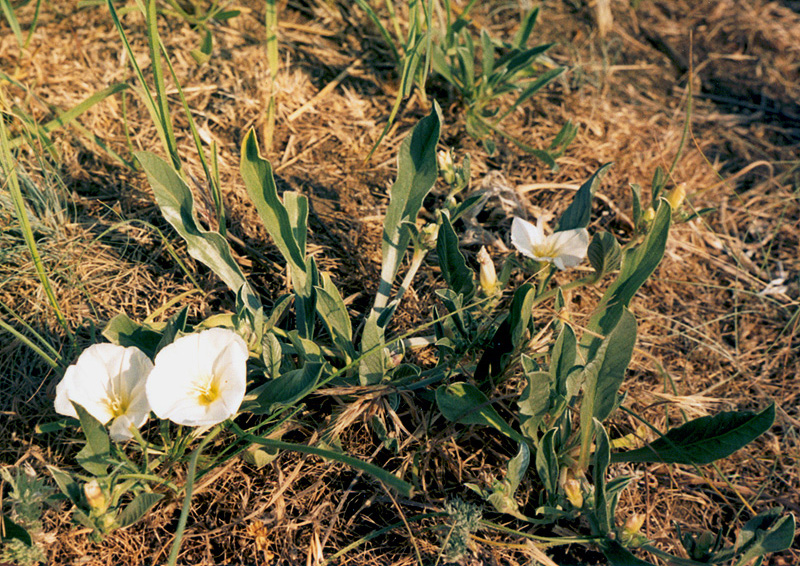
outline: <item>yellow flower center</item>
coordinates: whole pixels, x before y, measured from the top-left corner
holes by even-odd
[[[124,398],[119,398],[112,395],[107,399],[106,403],[108,408],[111,413],[113,420],[123,415],[127,412],[129,404],[128,399]]]
[[[195,388],[197,394],[198,404],[205,406],[209,406],[219,398],[220,394],[220,389],[218,381],[214,375],[210,375],[199,382]]]
[[[554,258],[558,255],[558,251],[557,247],[554,243],[549,241],[545,241],[544,243],[538,244],[532,246],[532,251],[535,256],[541,258]]]

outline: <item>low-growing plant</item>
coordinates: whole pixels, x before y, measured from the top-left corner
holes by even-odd
[[[546,150],[534,148],[509,134],[499,126],[501,122],[524,103],[564,72],[566,68],[552,63],[545,54],[554,44],[528,45],[539,14],[539,8],[534,8],[523,15],[520,27],[512,42],[504,42],[492,38],[486,30],[481,30],[479,43],[473,39],[466,10],[451,22],[450,0],[444,0],[445,23],[442,34],[432,45],[432,69],[448,82],[459,94],[465,107],[466,132],[482,143],[488,154],[493,154],[496,147],[495,134],[505,138],[521,149],[537,157],[554,168],[555,159],[561,155],[577,134],[577,127],[568,120]],[[503,99],[512,94],[516,95],[511,105],[502,105]],[[479,52],[476,43],[481,47]]]
[[[31,566],[47,561],[42,543],[43,529],[41,517],[46,505],[50,504],[53,490],[43,479],[39,477],[30,465],[26,464],[15,468],[0,467],[0,477],[10,488],[2,510],[2,532],[0,538],[0,560],[23,566]]]
[[[269,312],[237,263],[223,235],[198,225],[192,193],[174,165],[149,152],[137,153],[163,215],[184,240],[190,255],[213,271],[235,294],[236,308],[191,325],[185,308],[164,323],[139,323],[122,314],[111,321],[102,334],[112,343],[90,346],[67,371],[57,390],[56,409],[78,420],[87,440],[77,459],[85,473],[75,474],[50,467],[58,486],[74,507],[74,518],[100,535],[138,520],[167,493],[185,498],[169,563],[176,563],[196,479],[238,454],[255,463],[269,461],[277,450],[297,450],[355,466],[409,497],[413,486],[387,471],[328,448],[285,442],[277,438],[307,396],[326,384],[380,387],[426,396],[433,392],[438,410],[454,424],[490,426],[520,445],[503,478],[490,486],[468,485],[495,510],[540,527],[569,520],[581,534],[573,537],[540,537],[552,544],[581,542],[599,547],[612,564],[648,564],[631,553],[636,547],[666,557],[639,533],[635,521],[618,526],[614,515],[620,496],[635,476],[608,477],[611,465],[623,462],[657,462],[702,466],[730,454],[768,430],[774,418],[774,404],[758,412],[727,412],[691,421],[663,433],[642,448],[612,451],[605,423],[625,403],[620,391],[636,339],[636,321],[628,305],[662,259],[674,211],[682,199],[678,189],[636,217],[634,238],[622,247],[608,231],[589,235],[592,199],[607,164],[584,183],[551,232],[542,224],[514,217],[509,239],[522,258],[509,257],[499,278],[484,252],[478,280],[460,250],[454,224],[465,211],[479,202],[481,194],[460,197],[469,166],[455,167],[446,155],[436,156],[442,118],[435,102],[432,112],[415,126],[402,144],[383,229],[381,275],[374,302],[357,337],[342,296],[331,275],[319,271],[315,258],[306,252],[308,198],[291,190],[278,195],[270,163],[260,156],[253,130],[243,140],[240,169],[248,194],[289,269],[293,293],[278,298]],[[794,518],[773,509],[748,523],[734,546],[711,545],[684,535],[691,555],[744,562],[790,545]],[[405,334],[391,335],[388,325],[423,262],[434,251],[446,288],[437,290],[431,321]],[[463,556],[476,528],[498,528],[466,504],[454,504],[444,513],[454,521],[443,551],[450,557]],[[570,320],[564,293],[614,277],[585,329],[579,333]],[[437,159],[441,161],[450,191],[434,223],[418,227],[417,216],[438,175]],[[508,422],[491,406],[494,393],[514,376],[521,376],[526,386],[518,395],[516,420]],[[541,490],[532,510],[519,505],[514,495],[531,466]],[[434,346],[438,359],[430,367],[401,361],[407,348]],[[550,328],[555,339],[545,358],[529,355],[532,336]],[[573,268],[588,256],[593,274],[556,285],[556,273]],[[401,282],[394,286],[410,248],[411,257]],[[512,290],[515,273],[531,280]],[[668,558],[676,564],[701,564],[702,560]],[[153,412],[159,421],[140,433]],[[179,464],[187,465],[186,481],[182,484]],[[246,427],[237,415],[252,414]],[[417,335],[430,328],[434,335]]]
[[[535,148],[509,134],[499,124],[509,115],[565,71],[565,67],[554,64],[543,55],[554,44],[544,44],[532,47],[528,46],[539,12],[538,7],[523,14],[519,31],[511,43],[496,40],[485,30],[481,30],[479,43],[473,39],[469,15],[476,2],[471,0],[455,17],[450,0],[409,0],[406,6],[408,13],[406,31],[403,30],[392,1],[386,1],[390,25],[386,26],[367,0],[355,0],[377,27],[393,54],[400,78],[400,85],[384,129],[370,152],[370,157],[394,122],[403,100],[409,96],[416,85],[422,98],[426,100],[426,81],[431,70],[438,74],[457,91],[465,107],[466,132],[481,142],[489,155],[496,151],[495,136],[499,135],[552,167],[578,133],[577,128],[571,121],[567,122],[546,149]],[[510,94],[517,94],[510,104],[503,104],[504,99]]]

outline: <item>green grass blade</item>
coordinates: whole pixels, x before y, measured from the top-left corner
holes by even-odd
[[[181,171],[181,165],[177,150],[177,145],[170,117],[164,74],[161,59],[161,53],[160,49],[161,41],[158,33],[156,4],[155,0],[149,0],[146,12],[148,42],[150,47],[151,62],[155,83],[157,108],[161,119],[162,126],[170,145],[170,157],[176,170]]]
[[[143,101],[153,121],[166,152],[171,157],[178,154],[174,143],[174,135],[170,136],[171,129],[167,130],[162,120],[162,117],[150,92],[145,78],[141,69],[136,61],[133,51],[122,26],[117,12],[114,7],[111,0],[106,0],[106,4],[110,12],[114,24],[120,36],[129,59],[140,85]]]
[[[159,38],[159,43],[168,67],[175,84],[181,102],[188,121],[193,139],[207,182],[216,210],[219,222],[219,232],[224,237],[226,230],[225,223],[224,205],[221,199],[221,193],[215,177],[212,173],[210,169],[203,149],[202,142],[189,106],[173,66],[172,65],[165,47]]]
[[[10,142],[6,125],[4,120],[0,120],[0,168],[5,175],[14,206],[17,219],[20,224],[20,228],[49,302],[58,320],[71,342],[74,342],[74,337],[71,331],[53,290],[37,247],[29,218],[25,209],[24,199],[21,191],[16,169],[16,163],[11,153]]]
[[[47,135],[56,130],[69,124],[86,111],[106,98],[112,95],[127,89],[129,85],[122,83],[117,83],[106,88],[92,95],[74,107],[64,112],[58,112],[58,116],[38,128],[39,135]],[[13,150],[19,147],[23,144],[24,140],[22,135],[10,140],[10,146]]]
[[[24,47],[25,41],[23,38],[21,29],[13,8],[9,0],[0,0],[0,5],[8,23],[17,39],[17,42],[20,48]]]
[[[342,463],[369,474],[400,493],[406,497],[411,497],[413,490],[413,486],[387,471],[379,467],[342,453],[310,446],[285,442],[251,435],[245,432],[233,423],[232,428],[239,436],[249,442],[277,449],[294,451],[317,456]]]
[[[2,319],[0,319],[0,330],[4,330],[9,333],[32,350],[44,360],[49,365],[54,369],[62,368],[61,359],[57,360],[51,357],[26,336],[21,333]]]

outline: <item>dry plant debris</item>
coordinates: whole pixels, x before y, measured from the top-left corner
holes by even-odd
[[[635,302],[640,334],[626,386],[630,405],[661,429],[679,422],[681,411],[701,416],[713,408],[756,408],[774,399],[779,407],[775,426],[755,444],[720,462],[718,470],[627,466],[640,479],[623,494],[622,508],[646,516],[642,532],[664,549],[678,552],[674,521],[695,532],[719,524],[741,524],[740,509],[779,505],[800,514],[800,356],[798,287],[800,236],[797,178],[800,18],[796,2],[725,0],[713,3],[649,1],[611,3],[613,25],[601,39],[592,22],[592,11],[580,2],[546,3],[538,30],[557,44],[550,56],[571,69],[546,94],[508,117],[505,128],[534,147],[543,146],[568,118],[581,127],[555,172],[513,147],[504,145],[490,158],[463,131],[458,103],[445,108],[444,144],[472,156],[473,185],[488,175],[501,175],[530,211],[563,211],[566,193],[604,162],[616,162],[601,185],[595,224],[624,237],[629,233],[629,184],[647,185],[657,165],[667,168],[679,149],[691,70],[694,93],[692,137],[667,186],[686,184],[689,207],[714,211],[673,229],[664,262]],[[448,496],[463,493],[463,483],[490,484],[514,447],[497,435],[482,429],[461,430],[411,404],[397,414],[381,395],[331,391],[321,394],[314,419],[327,418],[322,430],[336,430],[349,454],[415,472],[425,490],[423,499],[397,502],[374,481],[317,458],[285,454],[260,471],[238,461],[198,489],[181,560],[189,564],[312,564],[404,516],[441,508]],[[277,136],[269,154],[282,187],[303,191],[311,200],[310,244],[321,269],[335,275],[353,313],[363,313],[379,269],[381,223],[398,145],[411,124],[428,110],[416,94],[405,104],[401,117],[368,164],[363,161],[383,127],[397,85],[379,35],[363,14],[346,2],[281,2],[280,6]],[[64,217],[59,222],[37,210],[37,242],[64,313],[82,345],[89,344],[102,324],[121,311],[141,320],[183,292],[193,320],[209,315],[230,298],[213,276],[193,262],[159,214],[142,174],[124,168],[82,132],[91,132],[119,153],[160,148],[156,132],[140,99],[129,93],[107,99],[80,116],[81,130],[71,127],[52,133],[54,151],[45,164],[30,150],[18,156],[29,178],[57,194]],[[205,142],[217,144],[224,198],[242,263],[267,298],[276,298],[287,286],[280,259],[244,195],[237,169],[240,139],[250,126],[262,127],[269,73],[264,53],[263,5],[230,4],[242,14],[215,27],[214,58],[198,68],[185,47],[199,44],[200,36],[183,22],[165,18],[161,32]],[[0,80],[6,99],[41,124],[110,84],[133,80],[106,8],[59,1],[43,5],[31,44],[21,51],[5,23],[0,38],[0,70],[15,81]],[[31,435],[34,426],[53,419],[52,400],[58,376],[23,344],[0,332],[0,464],[29,463],[42,475],[46,464],[69,465],[75,451],[64,435]],[[114,532],[99,544],[69,523],[65,509],[51,508],[44,517],[49,564],[157,564],[165,561],[180,503],[171,500],[134,527]],[[67,344],[45,299],[11,212],[5,187],[0,192],[0,302],[54,344]],[[415,548],[434,561],[442,542],[432,521],[399,528],[344,555],[337,563],[415,564]],[[539,558],[535,551],[496,533],[480,533],[467,564],[526,564]],[[417,297],[405,304],[394,324],[406,328],[424,319],[439,277],[432,268],[418,275]],[[486,2],[476,8],[475,21],[498,36],[513,34],[518,6],[512,2]],[[124,18],[140,66],[149,66],[142,19],[133,11]],[[365,424],[377,415],[402,447],[397,456],[383,449]],[[580,325],[601,293],[570,296],[570,309]],[[593,554],[548,553],[558,564],[597,563]],[[188,156],[193,152],[187,123],[176,111],[176,137]],[[617,414],[617,433],[639,432],[636,420]],[[799,563],[797,549],[771,557],[771,565]],[[499,214],[491,230],[503,237],[511,219]],[[16,11],[21,23],[33,20],[33,2]],[[185,263],[188,273],[176,267],[172,253]],[[192,156],[188,171],[199,172],[199,162]]]

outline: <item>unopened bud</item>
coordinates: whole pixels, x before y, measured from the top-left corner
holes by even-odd
[[[654,220],[655,216],[655,211],[652,207],[648,207],[644,212],[642,217],[645,222],[651,222]]]
[[[498,290],[498,282],[495,268],[492,260],[485,247],[482,246],[477,255],[477,259],[480,265],[479,279],[481,288],[487,296],[493,296]]]
[[[686,195],[686,183],[680,183],[668,194],[667,199],[673,211],[677,210],[680,207],[684,200]]]
[[[91,509],[100,513],[104,513],[107,508],[108,503],[104,494],[97,480],[93,480],[83,485],[84,494],[88,504]]]
[[[564,481],[563,487],[566,496],[571,505],[577,509],[582,508],[584,501],[583,494],[581,490],[580,483],[577,479],[569,478]]]
[[[455,184],[456,177],[454,163],[452,153],[448,150],[440,150],[437,154],[437,160],[439,168],[446,182],[451,185]]]
[[[429,223],[422,228],[420,232],[420,244],[426,249],[430,250],[436,248],[439,226],[435,223]]]
[[[623,530],[624,534],[628,536],[628,537],[632,537],[639,534],[639,532],[643,525],[646,518],[644,514],[635,513],[627,519],[624,525]]]

